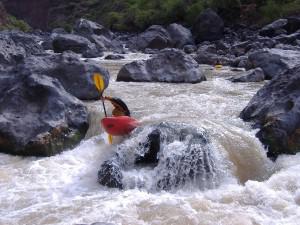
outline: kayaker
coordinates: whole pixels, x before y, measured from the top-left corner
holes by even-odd
[[[127,106],[124,102],[124,101],[119,98],[107,96],[102,97],[113,105],[114,109],[112,111],[112,115],[115,116],[129,116],[130,118],[130,112]]]

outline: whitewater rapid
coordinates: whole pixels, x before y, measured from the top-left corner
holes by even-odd
[[[121,65],[134,59],[149,56],[129,55],[126,60],[112,61],[97,60],[111,71],[110,85],[105,94],[122,98],[129,106],[133,117],[138,118],[144,125],[162,121],[184,122],[208,130],[214,147],[220,159],[223,176],[219,186],[213,189],[200,190],[196,187],[183,188],[169,192],[161,191],[156,192],[143,189],[131,189],[119,190],[106,188],[97,184],[97,172],[102,162],[113,154],[114,147],[107,144],[107,137],[98,125],[103,114],[100,102],[86,102],[92,114],[90,120],[93,123],[84,141],[74,149],[49,158],[23,157],[0,154],[0,225],[39,225],[54,224],[59,225],[90,224],[94,222],[105,222],[120,225],[213,225],[217,224],[244,225],[278,225],[299,225],[300,217],[300,154],[293,156],[280,156],[274,164],[266,156],[265,151],[260,143],[255,137],[255,131],[249,125],[237,117],[263,83],[232,83],[226,80],[231,75],[238,74],[227,68],[217,71],[203,65],[208,81],[197,84],[133,83],[115,82],[116,75]]]

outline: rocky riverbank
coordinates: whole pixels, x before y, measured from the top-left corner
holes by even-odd
[[[274,157],[282,153],[294,153],[299,151],[299,117],[297,109],[299,98],[300,30],[300,17],[291,17],[278,20],[260,29],[241,25],[225,27],[223,20],[210,8],[201,14],[191,30],[179,24],[171,24],[167,27],[153,25],[140,34],[125,34],[115,33],[101,25],[81,18],[75,23],[71,34],[60,28],[48,33],[41,32],[25,33],[17,31],[1,31],[0,36],[0,88],[1,92],[0,151],[14,154],[33,155],[51,155],[64,150],[80,141],[84,136],[88,126],[86,109],[80,100],[98,99],[98,94],[90,77],[96,72],[103,74],[107,87],[109,80],[109,72],[91,60],[83,60],[79,57],[92,58],[103,56],[103,52],[113,52],[109,58],[120,57],[125,53],[141,51],[152,55],[150,59],[125,65],[120,71],[117,80],[125,81],[172,82],[180,83],[184,82],[195,83],[207,80],[201,72],[201,64],[219,65],[244,68],[248,70],[241,76],[232,78],[232,82],[259,82],[265,79],[271,80],[253,99],[241,114],[241,118],[254,122],[254,126],[261,128],[257,135],[267,148],[270,156]],[[44,150],[37,153],[35,146],[42,146]],[[285,144],[278,145],[283,139]],[[21,115],[27,115],[25,120]]]

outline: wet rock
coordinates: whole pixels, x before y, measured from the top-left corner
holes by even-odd
[[[143,50],[147,48],[152,49],[161,49],[168,48],[172,47],[172,40],[167,30],[161,26],[159,25],[152,25],[152,26],[147,29],[147,30],[140,34],[135,38],[133,40],[132,47],[130,48],[141,50]]]
[[[82,54],[83,57],[90,58],[100,57],[103,56],[103,52],[98,49],[95,44],[92,43],[87,39],[83,37],[77,35],[71,34],[58,34],[53,37],[53,41],[52,43],[54,52],[59,53],[70,50],[76,53],[81,54]]]
[[[77,34],[88,38],[88,36],[96,35],[101,36],[101,35],[109,39],[113,38],[113,34],[110,30],[99,24],[95,22],[85,19],[82,18],[77,20],[73,29],[75,34]]]
[[[92,77],[94,73],[100,73],[104,78],[106,88],[108,85],[109,79],[109,75],[108,71],[100,66],[96,62],[90,61],[83,62],[85,61],[80,60],[79,56],[71,52],[64,52],[63,54],[53,55],[48,55],[32,56],[25,59],[23,63],[18,66],[17,74],[40,74],[49,76],[55,78],[57,78],[66,90],[68,92],[82,100],[86,100],[99,99],[99,93],[95,87]]]
[[[294,68],[295,66],[300,64],[300,52],[298,51],[287,50],[277,49],[263,49],[265,50],[260,50],[250,54],[248,58],[249,58],[249,62],[252,64],[253,68],[259,67],[263,69],[264,73],[265,73],[266,79],[271,79],[276,76],[284,73],[289,69]]]
[[[17,155],[36,156],[50,156],[58,153],[79,143],[84,136],[88,128],[88,112],[82,102],[65,91],[57,79],[42,75],[32,74],[28,76],[17,76],[11,73],[9,78],[0,77],[0,87],[2,94],[0,98],[0,152]]]
[[[176,49],[165,49],[155,55],[150,59],[141,61],[137,61],[124,65],[119,72],[117,76],[117,81],[125,81],[148,82],[160,82],[183,83],[198,83],[206,79],[200,68],[198,64],[191,56],[187,55],[181,51]]]
[[[123,177],[119,163],[120,160],[118,159],[112,159],[106,161],[102,164],[100,169],[98,172],[98,181],[101,185],[106,186],[112,188],[116,188],[123,189],[122,179]],[[118,158],[117,155],[116,158]]]
[[[245,120],[253,122],[255,127],[261,128],[260,129],[257,136],[268,149],[268,156],[274,159],[281,154],[294,154],[300,151],[300,113],[299,115],[300,107],[300,67],[299,65],[293,69],[288,70],[285,74],[275,77],[261,89],[258,92],[251,100],[245,109],[241,112],[240,117]]]
[[[179,24],[173,23],[174,24],[170,24],[167,28],[167,30],[172,40],[172,46],[176,48],[182,48],[186,45],[194,45],[194,42],[191,31],[188,29]]]
[[[263,36],[267,36],[272,37],[276,36],[282,33],[283,28],[288,24],[288,20],[286,19],[279,19],[267,25],[260,30],[259,34]]]
[[[107,60],[118,60],[126,58],[125,57],[121,55],[108,55],[104,58]]]
[[[217,185],[219,177],[215,155],[206,132],[189,125],[177,123],[164,123],[150,125],[136,129],[126,141],[117,146],[117,151],[116,156],[108,160],[110,164],[118,165],[117,172],[109,170],[108,173],[100,173],[101,176],[110,177],[110,180],[119,180],[120,170],[123,176],[121,180],[123,188],[146,188],[149,190],[169,190],[175,188],[179,188],[185,185],[193,184],[199,188],[210,188]],[[116,187],[121,187],[118,182]],[[139,177],[133,174],[139,173]],[[151,180],[147,179],[149,177],[153,178]],[[108,164],[105,161],[104,165]]]
[[[223,37],[224,27],[224,23],[222,19],[212,10],[210,9],[206,9],[201,13],[197,19],[196,23],[193,25],[192,32],[196,42],[198,43],[202,41],[211,41],[220,39]]]
[[[231,47],[231,52],[236,56],[241,56],[246,54],[246,53],[249,49],[250,41],[244,41],[246,42],[241,42],[236,44]]]
[[[241,75],[237,77],[234,77],[230,78],[230,81],[235,82],[259,82],[264,81],[265,78],[263,70],[261,68],[258,68],[254,69],[247,71]]]
[[[63,28],[54,28],[52,31],[52,33],[59,34],[68,34],[68,32]]]

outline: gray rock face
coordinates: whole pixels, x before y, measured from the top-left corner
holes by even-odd
[[[103,26],[99,24],[89,20],[80,18],[82,19],[77,20],[73,29],[74,29],[74,33],[80,35],[87,37],[87,36],[96,35],[102,35],[110,39],[113,37],[113,33],[109,30]]]
[[[24,62],[18,66],[18,74],[41,74],[49,76],[58,79],[65,89],[65,90],[78,98],[82,100],[86,100],[99,99],[99,93],[95,87],[92,77],[94,73],[101,73],[105,81],[105,85],[107,88],[109,81],[109,72],[105,69],[99,66],[97,63],[90,61],[85,62],[81,61],[77,55],[71,52],[64,52],[63,54],[55,55],[50,55],[34,56],[26,58]]]
[[[100,57],[103,56],[103,52],[98,49],[95,44],[92,43],[87,39],[83,37],[77,35],[71,34],[57,34],[53,37],[53,41],[52,43],[54,52],[59,53],[70,50],[76,53],[81,54],[82,54],[83,57],[90,58]]]
[[[293,68],[298,65],[300,64],[300,52],[298,51],[289,50],[275,49],[263,49],[265,50],[260,50],[250,54],[248,58],[249,58],[249,62],[252,64],[253,68],[259,67],[263,69],[264,73],[265,73],[266,79],[271,79],[276,76],[284,73],[289,69]]]
[[[2,33],[5,34],[9,36],[15,43],[18,46],[24,48],[25,52],[26,52],[26,56],[34,55],[38,55],[44,53],[44,50],[40,44],[39,46],[39,42],[43,41],[42,40],[41,38],[35,35],[30,34],[19,31],[6,31]]]
[[[125,81],[148,82],[159,82],[182,83],[198,83],[202,81],[206,80],[204,74],[202,73],[198,64],[191,56],[187,55],[181,51],[176,49],[166,49],[155,55],[149,60],[137,61],[124,65],[119,72],[117,76],[117,81]]]
[[[170,24],[167,28],[167,30],[172,40],[172,43],[173,47],[178,48],[182,48],[186,45],[194,45],[194,42],[191,31],[188,29],[179,24],[173,23],[174,24]]]
[[[11,73],[9,77],[0,77],[0,87],[2,95],[0,97],[0,152],[19,155],[34,156],[50,156],[58,153],[77,144],[84,136],[88,127],[88,114],[84,105],[76,98],[67,93],[57,80],[46,76],[33,74],[26,76],[15,76]]]
[[[140,34],[133,40],[132,47],[134,49],[143,50],[147,48],[152,49],[163,49],[165,48],[172,47],[172,41],[170,36],[166,29],[165,30],[162,26],[156,25],[152,25],[152,26],[147,29],[147,30]]]
[[[26,53],[24,49],[24,48],[17,46],[13,40],[9,37],[5,35],[0,34],[0,64],[4,66],[14,65],[21,61],[26,57]]]
[[[264,81],[265,78],[263,70],[261,68],[257,68],[255,69],[254,69],[247,71],[241,75],[237,77],[234,77],[230,79],[233,82],[259,82]]]
[[[202,12],[199,16],[195,24],[193,25],[192,32],[194,36],[196,42],[198,43],[202,41],[210,41],[217,40],[223,37],[224,27],[224,23],[222,19],[212,10],[211,9],[207,9]]]
[[[282,33],[283,28],[288,24],[288,20],[286,19],[279,19],[267,25],[260,30],[259,34],[263,36],[267,36],[272,37],[276,36]]]
[[[296,68],[289,70],[284,74],[275,77],[259,91],[251,100],[245,109],[241,112],[240,116],[243,120],[254,122],[254,125],[260,129],[256,136],[261,140],[261,142],[268,147],[268,157],[275,158],[281,154],[294,154],[300,151],[300,93],[300,66],[297,66]]]
[[[149,190],[168,190],[185,186],[191,184],[201,189],[206,188],[211,188],[217,186],[219,182],[220,175],[217,161],[214,150],[211,145],[207,133],[203,130],[197,129],[189,125],[174,123],[161,123],[139,128],[134,131],[129,139],[117,146],[117,154],[102,165],[98,175],[99,182],[103,185],[118,188],[145,188]],[[103,178],[109,181],[118,181],[105,183]],[[139,174],[138,178],[134,175],[134,171]],[[112,164],[115,169],[110,169]],[[147,179],[151,176],[151,180]]]

